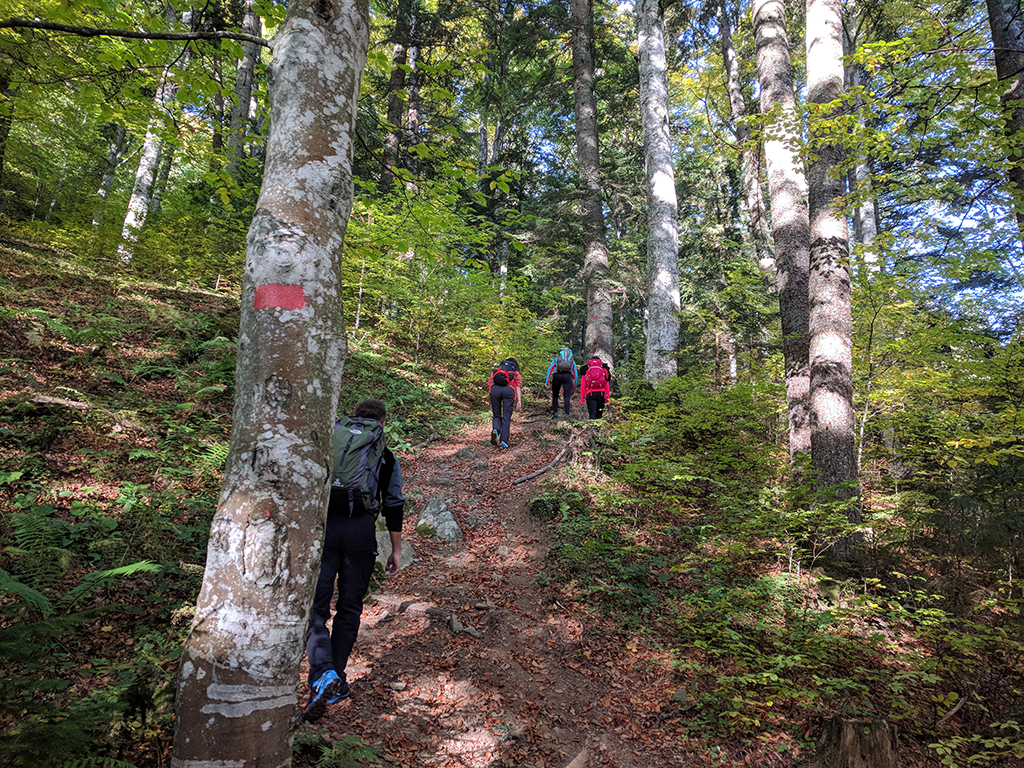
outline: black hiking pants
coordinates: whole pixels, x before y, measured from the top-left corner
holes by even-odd
[[[574,379],[571,373],[554,372],[551,376],[550,381],[552,392],[552,413],[553,417],[557,417],[559,408],[559,393],[562,393],[564,400],[564,412],[567,417],[570,413],[570,405],[571,397],[574,387]]]
[[[511,419],[515,401],[515,391],[512,386],[495,384],[490,391],[490,400],[492,408],[492,430],[498,432],[500,441],[509,444]]]
[[[309,666],[309,682],[311,686],[326,671],[332,669],[345,680],[345,668],[358,633],[364,597],[368,589],[377,554],[374,516],[363,511],[360,502],[350,517],[347,494],[332,491],[326,523],[324,549],[313,604],[306,650]],[[329,631],[326,625],[330,617],[330,605],[336,583],[338,596],[332,627]]]
[[[603,392],[592,392],[587,394],[585,399],[588,411],[589,420],[598,419],[602,417],[605,404],[605,397]]]

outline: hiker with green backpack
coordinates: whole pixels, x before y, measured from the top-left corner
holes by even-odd
[[[568,417],[570,413],[570,406],[572,394],[575,390],[578,380],[578,373],[572,350],[564,346],[551,362],[547,374],[545,386],[550,386],[552,393],[552,421],[557,421],[559,406],[559,393],[563,393],[564,401],[564,414]]]
[[[385,568],[385,575],[395,574],[400,566],[404,502],[401,467],[396,457],[385,445],[384,432],[386,410],[383,401],[368,399],[359,404],[351,417],[341,417],[336,421],[334,435],[334,461],[321,565],[313,603],[306,649],[309,666],[310,699],[304,710],[304,720],[312,722],[322,717],[328,705],[346,698],[350,692],[344,670],[358,633],[363,604],[378,555],[375,524],[378,513],[384,514],[393,548]],[[338,598],[331,631],[326,628],[336,581]]]

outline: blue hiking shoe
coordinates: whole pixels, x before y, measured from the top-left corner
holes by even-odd
[[[504,442],[501,442],[500,444],[500,448],[503,449],[508,449],[509,447],[508,443]]]
[[[327,704],[334,704],[346,698],[350,695],[350,688],[346,680],[342,679],[341,684],[336,693],[328,699]]]
[[[490,438],[491,445],[498,445],[498,434],[497,430],[492,430]]]
[[[334,670],[327,670],[311,685],[311,697],[304,710],[303,719],[308,722],[314,722],[322,717],[330,700],[337,694],[345,683]],[[347,692],[347,684],[345,688]]]

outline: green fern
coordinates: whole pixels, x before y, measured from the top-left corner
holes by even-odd
[[[0,592],[12,593],[18,595],[26,605],[45,616],[51,615],[54,609],[50,600],[39,591],[15,579],[6,571],[0,569]]]
[[[108,586],[117,579],[124,577],[128,577],[141,573],[152,573],[161,571],[164,567],[150,561],[140,561],[129,565],[107,570],[93,572],[85,575],[80,583],[68,592],[60,602],[61,609],[67,610],[73,607],[78,601],[102,587]]]

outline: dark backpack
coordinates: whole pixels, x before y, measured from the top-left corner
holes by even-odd
[[[349,491],[350,505],[358,495],[365,511],[375,511],[378,506],[377,494],[380,468],[384,453],[385,443],[383,426],[379,421],[369,418],[343,416],[336,420],[333,438],[334,454],[332,473],[332,487]]]
[[[494,384],[500,386],[505,386],[510,384],[514,379],[515,374],[518,370],[518,367],[510,358],[502,361],[495,367],[493,379]]]
[[[558,354],[556,361],[556,371],[562,373],[568,373],[572,371],[573,363],[573,354],[571,350],[567,348],[562,348]]]

